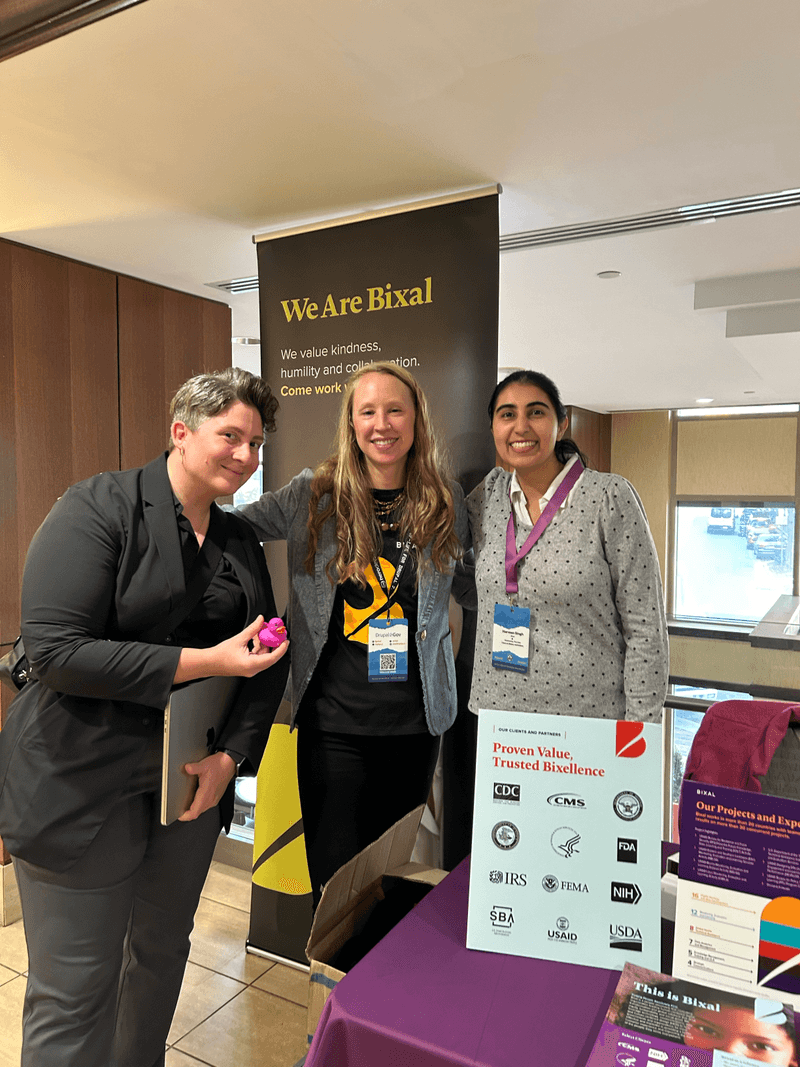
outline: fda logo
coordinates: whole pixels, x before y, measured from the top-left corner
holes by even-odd
[[[492,839],[496,846],[503,850],[508,850],[512,849],[519,843],[520,837],[520,833],[516,825],[509,821],[501,821],[494,826],[491,833]]]
[[[617,794],[613,801],[613,808],[616,815],[621,819],[625,821],[633,821],[639,818],[643,810],[643,803],[641,798],[634,792],[630,790],[626,790]]]
[[[513,925],[514,921],[512,908],[494,906],[489,914],[493,926],[497,929],[510,930]]]
[[[633,839],[617,838],[617,862],[637,864],[638,860],[638,839]]]
[[[637,884],[632,883],[618,882],[612,881],[611,886],[611,899],[613,902],[637,905],[641,897],[641,891]]]
[[[496,783],[493,784],[493,801],[520,804],[520,785],[513,783]]]

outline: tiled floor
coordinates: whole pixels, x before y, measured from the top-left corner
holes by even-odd
[[[245,953],[250,899],[250,878],[245,872],[214,862],[209,873],[195,923],[191,954],[176,1015],[168,1038],[167,1067],[293,1067],[306,1052],[307,973]],[[21,1036],[21,1016],[27,958],[22,921],[0,930],[0,1067],[19,1067]]]

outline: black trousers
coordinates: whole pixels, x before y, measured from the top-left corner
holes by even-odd
[[[325,732],[302,726],[298,728],[298,777],[307,855],[315,908],[319,902],[322,887],[338,869],[407,813],[427,800],[438,754],[439,738],[426,733],[400,736],[369,736]]]

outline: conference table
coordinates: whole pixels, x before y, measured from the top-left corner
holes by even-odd
[[[469,857],[444,879],[342,979],[326,1002],[306,1062],[306,1067],[513,1067],[540,1064],[544,1067],[583,1067],[619,979],[618,971],[470,950],[465,948],[469,870]]]

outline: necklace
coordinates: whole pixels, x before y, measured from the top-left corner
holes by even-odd
[[[383,532],[396,529],[399,523],[395,522],[389,522],[389,517],[399,506],[402,502],[405,496],[405,489],[401,489],[392,500],[380,501],[373,498],[373,505],[375,515],[380,527]]]

